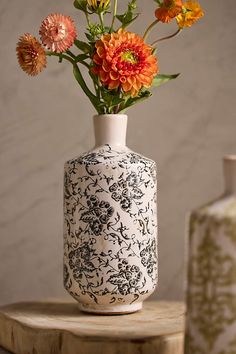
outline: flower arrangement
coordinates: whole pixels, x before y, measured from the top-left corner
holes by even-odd
[[[137,11],[137,0],[130,0],[127,6],[127,10],[122,14],[118,14],[118,0],[95,0],[74,0],[74,7],[85,14],[87,25],[85,34],[87,41],[78,39],[75,23],[71,17],[60,14],[51,14],[47,16],[40,26],[39,33],[41,42],[31,34],[27,33],[20,37],[16,50],[19,64],[26,73],[32,76],[39,74],[47,65],[47,56],[58,56],[60,64],[64,60],[72,64],[74,76],[96,110],[100,114],[124,112],[129,107],[151,96],[151,88],[156,87],[170,80],[177,78],[179,74],[173,75],[164,75],[159,73],[158,60],[156,54],[158,42],[177,36],[184,28],[191,26],[203,16],[203,11],[197,1],[188,0],[184,2],[180,0],[154,0],[157,4],[154,20],[147,28],[143,36],[128,31],[127,27],[137,19],[139,15]],[[176,21],[178,29],[172,34],[156,40],[150,44],[147,43],[148,36],[158,23],[170,23],[172,19]],[[81,71],[81,66],[86,66],[93,85],[92,90],[86,82]],[[98,16],[96,21],[93,15]],[[74,50],[69,49],[74,45]]]

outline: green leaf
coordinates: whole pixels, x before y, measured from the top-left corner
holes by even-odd
[[[110,102],[112,99],[111,95],[111,91],[108,90],[104,87],[101,88],[101,93],[102,97],[105,102]]]
[[[139,15],[139,14],[134,15],[131,11],[127,11],[125,14],[121,15],[117,15],[116,18],[122,23],[122,27],[124,28],[131,24],[132,22],[136,20]]]
[[[118,97],[116,97],[111,101],[110,108],[112,108],[124,102],[125,100],[124,99],[117,96]]]
[[[74,2],[74,6],[75,8],[80,10],[84,12],[88,11],[87,10],[87,0],[75,0]]]
[[[132,19],[132,12],[128,12],[122,15],[118,15],[116,16],[119,21],[123,24],[129,23]]]
[[[135,0],[131,0],[133,1],[129,2],[128,6],[128,10],[132,11],[136,9],[137,7],[137,1]]]
[[[131,0],[128,4],[128,6],[127,11],[120,15],[116,15],[116,17],[122,24],[122,28],[124,28],[131,24],[132,22],[136,20],[139,15],[139,13],[135,13],[135,11],[137,7],[137,0]]]
[[[78,82],[82,89],[90,100],[90,101],[99,114],[100,114],[99,108],[100,104],[100,100],[91,92],[86,84],[82,75],[77,65],[75,65],[74,64],[73,69],[74,76],[77,81]]]
[[[85,33],[86,38],[91,42],[94,41],[94,37],[89,33]]]
[[[180,74],[179,73],[177,74],[170,75],[160,74],[156,75],[154,79],[153,80],[152,85],[153,87],[157,87],[169,81],[177,78]]]
[[[146,90],[145,91],[141,91],[137,97],[129,97],[121,107],[120,111],[118,113],[123,112],[128,108],[136,104],[137,103],[141,102],[147,99],[152,96],[152,93],[150,91]]]
[[[85,53],[87,54],[90,53],[91,48],[90,45],[85,42],[81,41],[77,39],[74,42],[74,43],[78,49],[79,49]]]
[[[75,59],[76,63],[79,62],[83,61],[87,59],[89,59],[89,55],[88,57],[87,54],[79,54],[81,55],[77,55]]]

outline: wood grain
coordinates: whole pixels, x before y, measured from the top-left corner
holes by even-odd
[[[134,314],[115,316],[99,316],[86,314],[79,311],[76,302],[30,302],[28,303],[19,303],[5,306],[0,308],[0,345],[10,351],[17,354],[130,354],[183,354],[184,305],[180,303],[168,302],[145,302],[143,310]]]

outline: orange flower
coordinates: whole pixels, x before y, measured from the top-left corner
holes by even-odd
[[[60,14],[52,14],[47,16],[45,20],[42,23],[39,32],[41,39],[42,43],[50,50],[54,52],[59,52],[57,53],[63,52],[70,48],[73,44],[76,37],[76,30],[74,22],[69,16],[65,16]]]
[[[117,32],[104,35],[101,39],[96,42],[96,52],[93,58],[95,65],[92,71],[99,76],[102,84],[112,91],[112,89],[121,88],[126,93],[130,93],[133,97],[137,95],[142,87],[150,88],[154,77],[158,72],[157,58],[152,54],[153,49],[150,45],[145,44],[143,38],[134,33],[128,32],[121,29]]]
[[[182,0],[164,0],[160,7],[156,10],[155,15],[159,21],[163,22],[164,23],[168,23],[180,13],[182,9],[182,4],[183,6]]]
[[[32,76],[34,76],[40,73],[46,66],[46,54],[44,49],[39,42],[35,37],[28,33],[27,33],[20,37],[20,38],[16,48],[17,56],[19,64],[23,70],[24,71],[28,74]]]
[[[189,27],[190,27],[202,17],[204,16],[204,13],[199,3],[195,1],[187,1],[187,2],[183,4],[182,12],[176,17],[177,22],[180,28]]]

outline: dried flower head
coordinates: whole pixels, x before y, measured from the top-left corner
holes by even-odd
[[[143,87],[147,88],[151,86],[154,77],[158,71],[157,59],[153,54],[153,48],[145,43],[142,37],[134,33],[124,31],[120,29],[118,32],[104,35],[101,39],[96,42],[96,52],[93,58],[95,65],[93,69],[94,73],[98,74],[103,85],[109,89],[121,88],[126,93],[130,93],[132,97],[136,96]]]
[[[204,16],[204,13],[200,5],[197,1],[187,1],[187,2],[183,4],[182,11],[176,18],[178,24],[180,28],[189,27],[190,27],[202,17]]]
[[[16,48],[17,56],[19,64],[21,67],[23,71],[32,76],[34,76],[40,73],[46,66],[47,61],[46,60],[46,54],[44,49],[40,43],[35,37],[28,33],[26,33],[20,37],[19,41]]]
[[[180,13],[182,9],[182,4],[183,6],[182,0],[164,0],[163,2],[157,10],[156,9],[155,15],[158,20],[164,23],[168,23]]]
[[[47,16],[45,20],[42,23],[39,32],[41,39],[42,43],[46,46],[46,48],[54,52],[60,53],[65,51],[70,48],[73,44],[76,37],[76,28],[73,20],[69,16],[65,16],[61,14],[52,14]]]
[[[88,8],[93,12],[97,12],[99,13],[107,11],[110,5],[110,0],[87,0]]]

